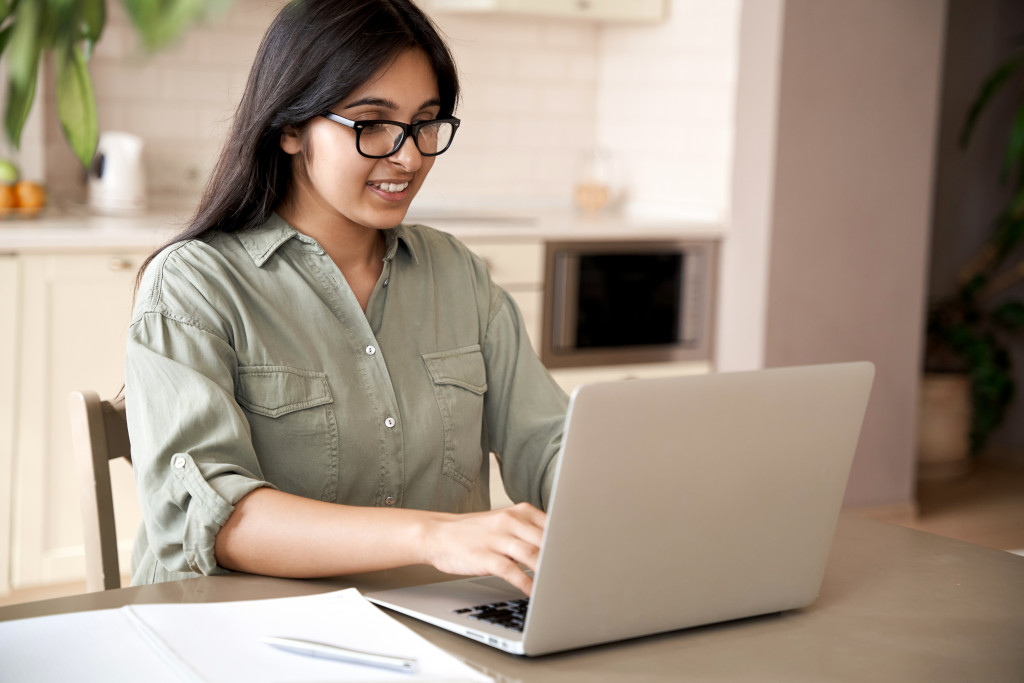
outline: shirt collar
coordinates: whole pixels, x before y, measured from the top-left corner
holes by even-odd
[[[274,211],[268,220],[262,225],[256,228],[238,233],[238,239],[257,267],[262,267],[279,248],[293,238],[323,252],[321,245],[313,239],[297,231]],[[401,243],[415,265],[419,261],[405,232],[405,226],[400,225],[395,228],[384,231],[385,241],[385,260],[391,261],[395,256]]]

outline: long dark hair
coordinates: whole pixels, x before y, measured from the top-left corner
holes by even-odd
[[[202,239],[213,233],[241,231],[260,226],[283,199],[292,177],[292,158],[279,147],[281,133],[288,125],[299,129],[353,92],[404,50],[417,47],[425,52],[437,78],[441,103],[440,118],[453,115],[459,94],[458,78],[454,60],[433,22],[410,0],[295,0],[283,8],[269,27],[261,43],[226,142],[195,213],[186,228],[148,258],[139,271],[139,280],[150,261],[167,245],[186,239]]]

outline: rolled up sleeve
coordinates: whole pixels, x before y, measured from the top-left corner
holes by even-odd
[[[271,485],[264,480],[251,440],[248,423],[234,396],[237,365],[231,345],[198,319],[191,319],[161,305],[142,304],[130,328],[126,354],[125,397],[135,476],[145,528],[137,540],[148,545],[133,552],[133,583],[181,578],[181,573],[214,575],[225,571],[217,565],[214,550],[216,536],[239,500],[254,489]],[[149,565],[141,575],[136,572],[144,563]]]
[[[541,363],[531,346],[520,311],[509,294],[496,285],[491,285],[491,308],[483,348],[487,367],[488,391],[486,399],[486,416],[491,449],[499,456],[504,485],[509,497],[516,502],[529,502],[542,509],[546,509],[552,487],[569,399]]]

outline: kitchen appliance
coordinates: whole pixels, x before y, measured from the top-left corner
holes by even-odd
[[[88,199],[90,208],[97,213],[112,214],[133,214],[142,212],[146,207],[146,181],[143,160],[143,139],[127,132],[107,131],[100,135],[96,153],[88,172]]]
[[[555,368],[653,362],[711,361],[714,292],[716,280],[717,241],[713,240],[648,240],[567,241],[547,243],[541,359],[548,368]]]

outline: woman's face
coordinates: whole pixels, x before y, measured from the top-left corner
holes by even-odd
[[[344,225],[359,229],[382,229],[395,227],[403,220],[410,204],[432,167],[434,157],[422,157],[412,139],[406,138],[399,150],[389,157],[378,159],[365,158],[357,152],[355,130],[323,117],[315,117],[305,129],[309,151],[308,164],[300,156],[294,156],[295,172],[286,202],[287,218],[303,231],[336,228],[340,219]],[[437,79],[425,53],[417,49],[408,49],[383,68],[345,99],[331,108],[334,113],[354,121],[380,119],[411,123],[437,118],[440,108]],[[296,155],[302,150],[301,131],[287,130],[282,135],[281,146],[286,153]]]

